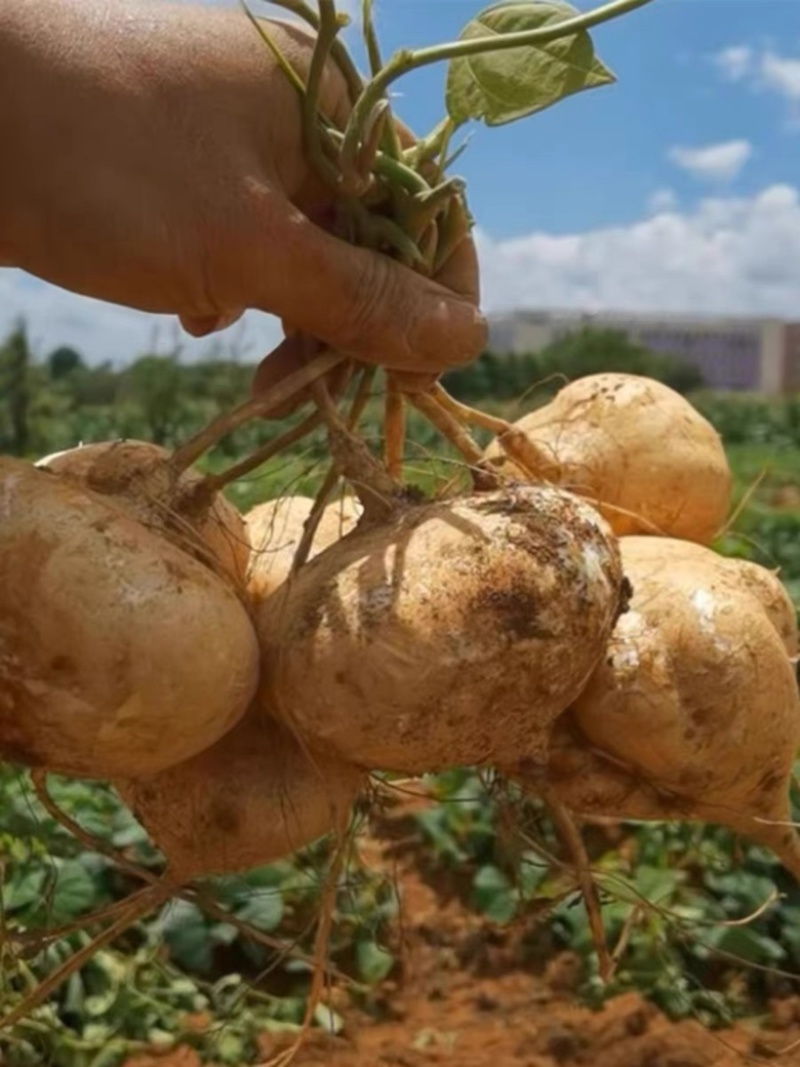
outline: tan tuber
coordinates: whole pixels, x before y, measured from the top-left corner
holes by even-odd
[[[541,459],[534,476],[582,495],[596,504],[617,534],[657,534],[709,544],[725,524],[730,504],[731,476],[720,438],[712,426],[682,396],[657,381],[636,375],[607,373],[584,377],[565,386],[550,403],[524,416],[513,425],[527,435]],[[486,459],[513,476],[525,478],[496,441],[487,448]]]

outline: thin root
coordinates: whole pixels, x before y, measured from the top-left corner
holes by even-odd
[[[498,477],[494,472],[485,470],[482,451],[470,434],[451,413],[446,410],[430,393],[409,394],[409,401],[427,418],[447,441],[452,444],[467,462],[472,470],[474,482],[481,487],[497,487]]]
[[[286,449],[300,441],[318,427],[323,422],[318,412],[314,412],[295,427],[282,434],[227,470],[206,476],[203,483],[206,490],[210,492],[218,492],[230,483],[246,475]]]
[[[40,1005],[73,974],[92,958],[98,950],[110,943],[166,900],[167,891],[161,886],[146,886],[127,899],[128,905],[111,925],[76,952],[63,964],[54,971],[18,1004],[0,1020],[0,1033],[19,1022],[34,1009]]]
[[[116,865],[149,886],[164,888],[164,898],[168,899],[164,875],[154,873],[128,859],[118,850],[84,829],[61,809],[51,798],[46,786],[47,771],[38,769],[30,772],[38,800],[52,817],[79,841],[87,850],[106,857]],[[233,926],[247,937],[278,953],[280,958],[292,957],[312,966],[315,958],[297,948],[263,932],[219,905],[207,891],[197,886],[173,886],[170,894],[195,904],[214,918]],[[76,929],[116,913],[123,901],[102,912],[96,911],[75,922]],[[331,965],[327,969],[332,976],[351,984],[358,984]],[[49,941],[53,939],[50,930],[41,932]]]
[[[525,433],[504,420],[463,404],[451,396],[440,384],[436,383],[430,390],[432,397],[462,425],[474,425],[487,430],[495,434],[498,442],[508,457],[521,467],[527,476],[536,479],[540,478],[542,472],[553,466],[552,461],[528,437]]]
[[[247,422],[260,416],[263,412],[286,403],[348,359],[344,354],[327,349],[286,377],[273,388],[261,395],[251,398],[235,408],[221,414],[183,445],[175,450],[169,462],[175,480],[220,440]]]
[[[559,834],[571,853],[580,890],[583,897],[593,941],[598,959],[598,967],[600,978],[605,982],[609,981],[614,972],[614,963],[609,953],[598,892],[591,871],[591,866],[583,841],[572,817],[569,812],[550,789],[542,791],[541,795],[550,812]]]
[[[24,931],[12,929],[6,929],[3,936],[8,942],[21,946],[32,954],[40,952],[49,945],[84,929],[89,926],[108,921],[129,908],[129,898],[125,898],[95,910],[68,923],[55,927],[48,927],[42,930],[32,930]]]
[[[259,1067],[287,1067],[295,1058],[303,1046],[313,1021],[314,1015],[321,999],[326,971],[325,965],[335,911],[337,890],[346,852],[346,840],[339,843],[334,853],[324,885],[320,905],[321,916],[315,937],[313,957],[314,961],[312,981],[301,1029],[291,1047],[270,1060],[259,1065]]]
[[[334,464],[327,474],[316,496],[310,513],[304,524],[303,532],[294,556],[290,573],[294,575],[307,560],[324,510],[341,477],[340,473]],[[346,421],[346,428],[350,433],[354,432],[368,400],[376,368],[368,367],[363,372]],[[321,423],[322,417],[319,411],[314,415]]]
[[[332,400],[324,381],[318,379],[310,388],[328,430],[330,447],[336,466],[353,485],[363,506],[367,520],[385,519],[393,513],[403,495],[402,488],[388,473],[382,465],[371,453],[363,440],[357,437],[341,417]]]
[[[384,449],[385,463],[390,477],[400,481],[402,475],[406,427],[404,398],[394,374],[387,372],[386,385],[384,427]]]
[[[310,513],[304,523],[303,531],[294,555],[290,572],[290,576],[295,575],[308,559],[319,524],[330,497],[339,483],[340,475],[334,465],[327,473],[315,497]]]

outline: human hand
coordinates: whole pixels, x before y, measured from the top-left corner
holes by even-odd
[[[76,292],[148,311],[177,314],[187,331],[202,337],[252,307],[277,315],[295,329],[353,357],[402,370],[436,373],[475,358],[485,341],[485,324],[477,310],[477,269],[472,242],[465,241],[437,285],[381,255],[343,243],[327,230],[332,198],[305,162],[297,95],[244,14],[147,0],[26,0],[2,3],[0,7],[0,136],[5,150],[0,176],[0,260]],[[303,29],[284,23],[268,23],[278,45],[302,76],[308,67],[313,41]],[[323,82],[321,105],[340,126],[348,113],[344,80],[331,68]]]

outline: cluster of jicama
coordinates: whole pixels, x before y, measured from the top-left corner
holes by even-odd
[[[84,447],[30,465],[6,459],[2,466],[0,553],[4,594],[0,619],[0,745],[4,758],[63,773],[115,780],[176,869],[188,877],[266,862],[338,826],[367,770],[378,769],[420,774],[458,765],[494,766],[555,789],[578,810],[642,817],[714,819],[789,851],[787,785],[800,722],[792,660],[798,651],[794,611],[776,576],[752,564],[724,560],[705,546],[726,519],[731,478],[715,432],[683,399],[655,382],[620,374],[581,379],[519,424],[550,462],[539,485],[524,484],[498,444],[486,456],[506,477],[493,491],[402,507],[384,521],[369,522],[355,499],[327,506],[307,564],[292,574],[292,559],[312,503],[296,496],[260,505],[243,520],[225,500],[194,494],[199,477],[183,475],[177,492],[170,484],[167,452],[132,441]]]
[[[649,820],[697,820],[717,822],[772,848],[788,868],[800,878],[800,847],[790,820],[789,790],[794,757],[800,740],[800,705],[795,667],[799,653],[796,611],[776,574],[752,563],[726,559],[708,547],[724,525],[729,507],[730,477],[723,449],[712,427],[685,401],[661,384],[631,375],[605,374],[581,379],[563,389],[552,403],[519,422],[549,459],[542,476],[593,500],[618,535],[623,571],[633,590],[628,609],[618,620],[602,658],[579,697],[558,721],[546,766],[531,762],[527,753],[503,766],[533,792],[550,790],[577,813]],[[494,445],[488,454],[501,465],[508,462]]]
[[[200,876],[257,867],[347,827],[351,807],[371,770],[419,775],[455,766],[492,767],[580,815],[715,821],[768,846],[800,877],[800,850],[789,822],[788,789],[800,731],[800,705],[794,667],[799,641],[794,610],[776,575],[753,564],[724,559],[707,546],[728,518],[730,474],[716,433],[683,398],[647,378],[609,374],[580,379],[518,425],[547,463],[538,480],[514,467],[499,438],[485,453],[490,487],[420,503],[401,498],[381,514],[349,497],[321,512],[307,561],[297,567],[294,554],[314,507],[300,496],[267,502],[243,518],[196,473],[174,473],[170,453],[141,442],[118,442],[82,447],[33,464],[0,460],[0,757],[34,768],[112,781],[164,854],[167,866],[160,886],[144,896],[148,908]]]

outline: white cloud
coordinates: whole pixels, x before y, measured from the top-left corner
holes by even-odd
[[[651,216],[629,226],[600,229],[557,237],[541,232],[496,243],[484,232],[478,233],[485,307],[491,311],[551,307],[593,310],[625,310],[776,315],[791,318],[800,317],[800,189],[785,185],[773,185],[751,198],[719,197],[706,199],[690,211]]]
[[[0,337],[7,332],[18,317],[22,316],[28,324],[32,344],[38,355],[43,356],[58,345],[68,344],[82,352],[92,363],[108,361],[121,364],[146,351],[170,352],[177,348],[186,360],[196,359],[217,350],[227,358],[235,355],[253,361],[270,351],[282,336],[278,319],[251,311],[230,328],[209,338],[195,339],[184,333],[175,318],[143,313],[75,295],[16,270],[0,268]]]
[[[711,58],[727,80],[745,82],[754,89],[774,93],[786,100],[790,106],[790,118],[795,122],[800,120],[800,57],[784,56],[767,47],[757,53],[747,46],[730,46],[717,53]]]
[[[668,157],[675,164],[698,178],[715,181],[730,181],[738,175],[752,154],[752,146],[747,140],[733,140],[726,142],[693,148],[675,146],[669,150]]]
[[[762,78],[765,85],[782,95],[791,102],[800,104],[800,58],[783,58],[771,52],[767,52],[762,56],[760,68]]]
[[[800,187],[773,184],[752,197],[717,196],[705,199],[691,209],[648,214],[634,224],[556,236],[540,231],[498,242],[482,231],[477,232],[485,310],[491,312],[528,308],[559,307],[592,310],[628,310],[775,315],[790,318],[800,318]],[[37,349],[43,353],[57,344],[71,343],[93,360],[125,361],[153,346],[153,330],[161,330],[159,348],[167,351],[173,342],[174,320],[138,313],[77,297],[11,270],[0,270],[0,331],[8,328],[17,314],[26,314]],[[254,359],[272,349],[280,335],[279,324],[268,316],[248,314],[245,338],[239,338],[236,325],[216,339],[227,346],[239,339],[242,358]],[[184,337],[187,361],[208,350],[213,341],[193,341]]]
[[[655,190],[648,200],[648,208],[651,213],[656,214],[670,212],[676,209],[678,204],[677,196],[673,190],[668,188],[662,188]]]
[[[714,63],[727,79],[734,81],[740,81],[751,72],[753,64],[753,50],[748,46],[730,46],[723,49],[712,57]]]

